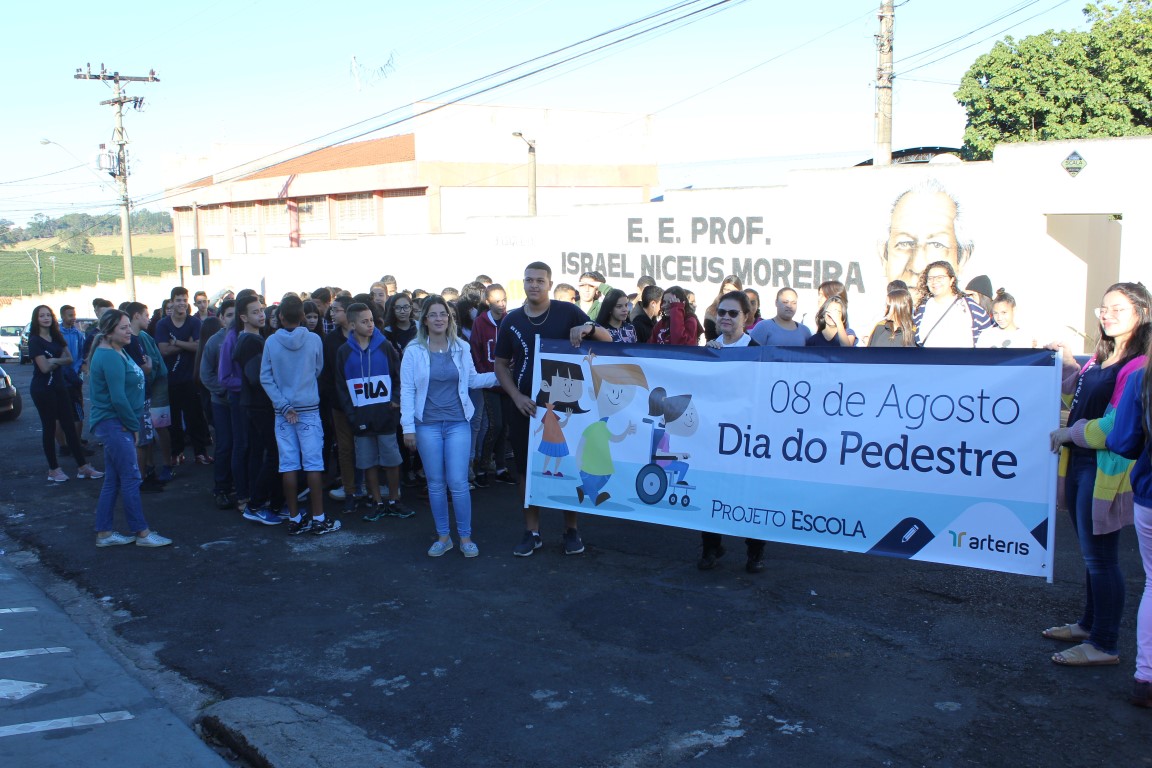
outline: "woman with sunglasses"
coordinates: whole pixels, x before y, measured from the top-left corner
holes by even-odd
[[[919,301],[913,317],[916,333],[916,346],[940,348],[975,348],[981,332],[993,326],[987,313],[980,304],[958,288],[955,271],[948,261],[931,262],[920,276],[918,286]]]
[[[1109,449],[1107,441],[1114,429],[1117,405],[1134,382],[1134,374],[1145,366],[1152,335],[1152,297],[1142,284],[1118,283],[1109,288],[1096,312],[1099,322],[1099,338],[1093,355],[1080,369],[1070,351],[1061,345],[1049,345],[1062,353],[1064,372],[1064,400],[1069,406],[1068,427],[1054,430],[1049,437],[1052,450],[1060,455],[1057,504],[1068,508],[1086,566],[1087,594],[1082,617],[1076,622],[1043,630],[1045,638],[1077,645],[1052,655],[1052,662],[1067,666],[1118,665],[1118,636],[1126,588],[1119,562],[1119,536],[1122,528],[1133,523],[1134,515],[1132,487],[1128,476],[1133,462]]]
[[[751,303],[744,291],[734,290],[721,297],[717,304],[715,311],[717,331],[717,337],[707,342],[706,346],[715,349],[735,347],[760,346],[745,330],[747,322],[752,315]]]
[[[715,311],[718,336],[705,345],[710,348],[717,349],[761,346],[744,329],[752,313],[751,302],[742,290],[733,290],[720,298]],[[714,568],[717,560],[725,553],[721,534],[701,531],[702,551],[697,564],[699,570],[710,570]],[[746,563],[745,570],[749,573],[759,573],[766,567],[763,558],[765,541],[746,538]]]

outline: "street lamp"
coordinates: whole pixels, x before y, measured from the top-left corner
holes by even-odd
[[[513,136],[521,139],[528,145],[529,163],[529,212],[531,216],[537,216],[537,175],[536,144],[535,140],[531,139],[525,138],[521,132],[513,132]]]

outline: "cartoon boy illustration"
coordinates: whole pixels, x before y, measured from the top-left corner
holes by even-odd
[[[592,498],[596,507],[610,498],[610,494],[602,490],[615,472],[609,443],[622,441],[626,436],[636,433],[636,426],[631,420],[620,434],[613,434],[606,425],[610,417],[624,410],[633,401],[638,388],[649,388],[643,370],[636,364],[590,365],[593,388],[599,419],[584,430],[577,451],[581,483],[577,488],[578,501],[582,502],[586,496]]]

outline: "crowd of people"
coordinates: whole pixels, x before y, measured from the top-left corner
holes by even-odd
[[[820,284],[813,330],[797,317],[798,293],[788,286],[775,292],[775,314],[762,317],[759,293],[728,275],[700,320],[693,291],[642,277],[634,287],[611,286],[598,271],[582,273],[577,286],[554,284],[548,264],[534,261],[523,272],[524,303],[510,311],[505,288],[483,274],[457,290],[403,290],[387,275],[359,295],[330,286],[269,301],[252,289],[223,293],[215,303],[178,285],[156,313],[138,302],[93,301],[99,322],[85,334],[75,327],[75,308],[39,306],[33,311],[29,352],[35,364],[31,395],[41,419],[49,482],[66,482],[57,454],[74,459],[79,479],[104,479],[96,514],[96,545],[164,546],[171,542],[147,526],[140,493],[160,493],[186,462],[212,467],[214,502],[256,524],[286,527],[288,535],[325,535],[341,531],[342,521],[325,513],[324,493],[367,522],[413,516],[404,492],[424,495],[432,509],[436,538],[426,554],[437,558],[457,547],[466,558],[480,553],[472,534],[471,491],[497,482],[525,486],[530,431],[541,433],[540,450],[559,469],[564,443],[554,437],[581,394],[564,393],[578,378],[556,369],[535,397],[531,389],[535,340],[544,339],[699,346],[982,347],[1037,348],[1038,340],[1015,325],[1015,299],[982,275],[961,288],[952,262],[927,264],[913,287],[897,279],[888,285],[880,319],[862,337],[850,326],[847,289],[837,280]],[[1051,448],[1060,454],[1061,505],[1069,510],[1086,566],[1086,602],[1079,620],[1043,630],[1044,637],[1075,645],[1051,656],[1057,665],[1090,666],[1119,663],[1117,645],[1125,591],[1119,564],[1119,530],[1135,523],[1147,581],[1138,616],[1136,681],[1131,702],[1152,708],[1152,372],[1152,297],[1141,283],[1120,283],[1109,287],[1097,312],[1099,342],[1082,367],[1062,344],[1047,345],[1062,356],[1067,425],[1050,435]],[[668,439],[691,400],[659,391],[649,405]],[[524,507],[525,532],[512,554],[527,558],[541,547],[540,510]],[[725,552],[721,535],[703,531],[699,569],[712,569]],[[607,495],[594,466],[581,466],[578,493],[600,503]],[[564,511],[564,553],[584,552],[577,512]],[[746,539],[746,571],[764,570],[764,541]],[[86,412],[89,435],[104,448],[104,472],[88,463],[95,450],[82,437]],[[115,531],[112,508],[119,497],[132,536]],[[665,447],[664,462],[682,477],[686,467]],[[596,391],[625,383],[596,380]]]

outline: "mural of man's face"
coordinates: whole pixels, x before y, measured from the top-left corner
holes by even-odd
[[[886,278],[889,282],[898,279],[905,281],[910,286],[916,285],[920,275],[929,263],[940,260],[948,261],[958,273],[964,264],[959,263],[960,253],[955,232],[956,205],[945,192],[913,192],[903,196],[892,211],[889,233],[885,251],[885,264]]]

